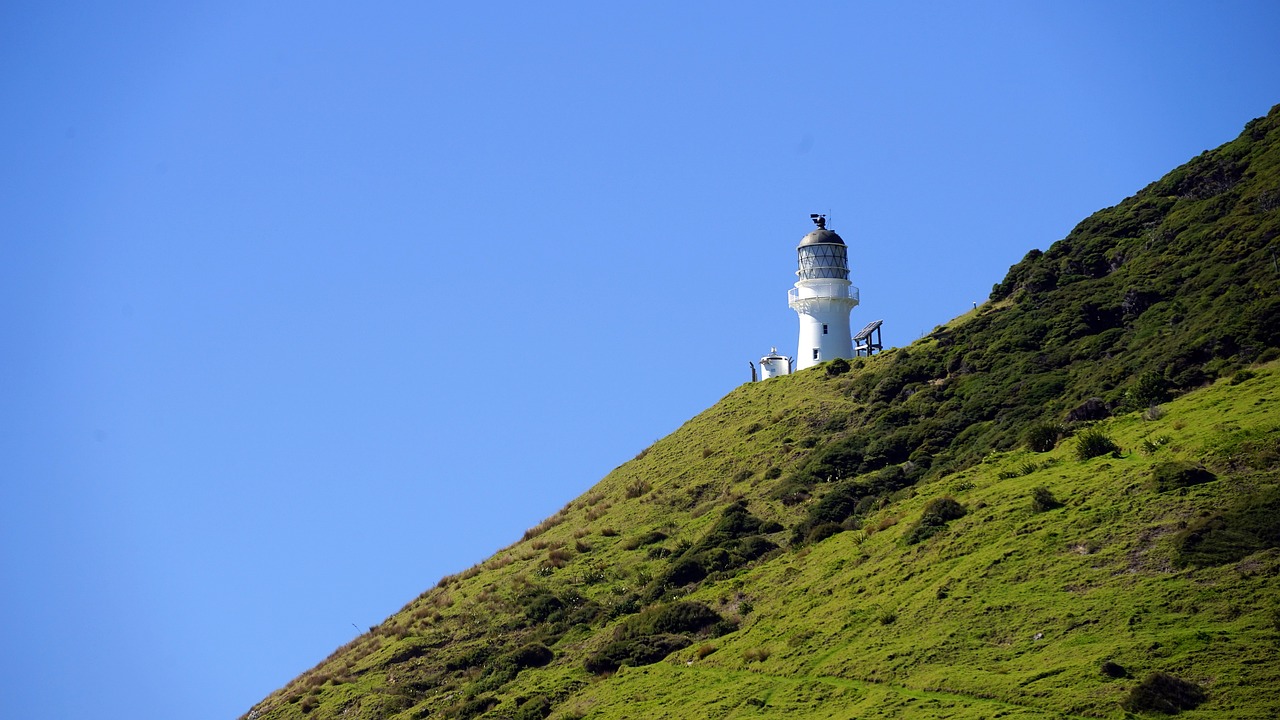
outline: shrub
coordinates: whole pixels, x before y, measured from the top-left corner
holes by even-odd
[[[772,652],[766,647],[747,648],[743,653],[743,659],[747,662],[762,662],[768,659]]]
[[[544,645],[537,643],[531,643],[521,647],[512,653],[510,657],[511,663],[518,669],[546,666],[554,659],[554,653]]]
[[[1206,695],[1201,687],[1165,672],[1153,672],[1134,688],[1122,703],[1122,707],[1128,712],[1140,712],[1153,711],[1169,714],[1176,714],[1182,710],[1193,709],[1206,700]]]
[[[1162,492],[1174,489],[1206,483],[1217,479],[1214,474],[1199,464],[1186,461],[1170,461],[1157,464],[1153,471],[1153,480],[1156,490]]]
[[[944,497],[931,500],[925,504],[920,520],[915,523],[908,532],[906,538],[907,544],[916,544],[932,536],[943,529],[949,521],[962,517],[967,513],[967,509],[957,501],[949,497]]]
[[[523,598],[524,612],[531,621],[538,623],[545,621],[554,613],[563,609],[565,605],[558,597],[546,590],[538,590]]]
[[[1082,461],[1108,454],[1119,457],[1120,449],[1113,439],[1103,431],[1095,428],[1091,428],[1078,435],[1075,453],[1078,460]]]
[[[552,703],[546,696],[540,695],[535,695],[521,704],[514,717],[514,720],[542,720],[546,718],[550,715],[552,708]]]
[[[695,652],[697,658],[702,659],[713,653],[717,650],[716,646],[709,644],[705,644],[700,646],[699,646]]]
[[[1151,372],[1144,372],[1135,381],[1125,392],[1125,406],[1134,409],[1155,405],[1169,400],[1169,393],[1164,380],[1159,373]]]
[[[483,714],[500,702],[492,696],[485,695],[470,699],[456,709],[454,716],[462,720],[466,720]]]
[[[1047,452],[1053,450],[1056,445],[1061,434],[1061,427],[1055,423],[1039,423],[1028,428],[1023,435],[1023,444],[1030,450],[1034,452]]]
[[[669,535],[657,530],[653,530],[627,540],[622,545],[623,549],[630,550],[660,542],[667,539]]]
[[[963,517],[967,513],[967,509],[952,497],[942,497],[930,500],[925,505],[922,511],[922,515],[928,517],[936,517],[945,522]]]
[[[849,362],[842,358],[837,358],[826,364],[825,372],[828,377],[834,377],[849,372],[850,368]]]
[[[651,635],[688,632],[696,632],[715,624],[722,619],[720,615],[705,605],[693,602],[679,602],[650,608],[624,622],[615,632],[615,638],[619,640]]]
[[[1099,669],[1104,676],[1112,678],[1124,678],[1129,676],[1128,671],[1123,667],[1112,661],[1104,661]]]
[[[628,499],[635,499],[645,494],[650,490],[650,486],[647,482],[638,479],[628,486],[625,491],[625,494]]]
[[[682,558],[674,563],[665,575],[663,585],[678,587],[698,582],[706,577],[708,571],[696,559],[688,558]]]
[[[594,674],[601,674],[614,671],[623,665],[640,666],[659,662],[671,653],[690,645],[690,640],[682,635],[663,634],[646,636],[612,642],[600,651],[589,656],[584,663],[585,670]]]
[[[1200,518],[1174,537],[1174,565],[1216,566],[1237,561],[1259,550],[1280,547],[1280,487],[1274,486],[1237,499],[1236,504],[1223,512]]]
[[[1044,512],[1061,507],[1062,505],[1048,488],[1041,486],[1032,489],[1032,500],[1031,507],[1034,512]]]
[[[828,522],[817,525],[810,530],[805,538],[806,544],[815,544],[830,537],[843,532],[845,528],[839,523]]]
[[[1255,372],[1247,369],[1242,369],[1233,374],[1228,383],[1233,386],[1238,385],[1257,376]]]
[[[898,617],[895,611],[890,610],[886,610],[879,613],[876,620],[882,625],[889,625],[895,623]]]

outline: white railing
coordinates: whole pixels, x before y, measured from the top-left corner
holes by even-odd
[[[798,288],[793,287],[788,290],[788,302],[793,303],[801,299],[838,298],[848,297],[856,302],[860,302],[860,293],[857,287],[850,286],[846,289],[836,289],[834,292],[829,289],[824,290],[822,294],[818,295],[809,295],[801,296]]]

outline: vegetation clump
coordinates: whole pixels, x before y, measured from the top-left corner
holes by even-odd
[[[1194,709],[1207,699],[1205,692],[1197,685],[1165,672],[1153,672],[1131,690],[1130,694],[1122,703],[1122,707],[1128,712],[1158,712],[1166,714],[1176,714],[1183,710]]]
[[[1023,443],[1030,451],[1041,453],[1053,450],[1056,446],[1062,431],[1061,426],[1056,423],[1036,423],[1029,427],[1023,434]]]
[[[834,377],[849,372],[851,367],[847,359],[837,358],[825,364],[825,372],[828,377]]]
[[[554,652],[541,643],[530,643],[519,648],[509,656],[509,662],[517,669],[540,667],[547,665],[554,659]]]
[[[1201,464],[1184,461],[1169,461],[1157,464],[1154,468],[1152,475],[1154,484],[1157,491],[1162,492],[1202,484],[1216,480],[1216,476]]]
[[[948,497],[932,499],[924,505],[921,517],[908,531],[906,537],[907,544],[915,544],[923,541],[944,529],[947,524],[952,520],[958,519],[967,514],[967,509],[955,499]]]
[[[692,602],[680,602],[672,604],[652,607],[624,621],[615,631],[613,640],[602,649],[588,657],[584,665],[590,673],[599,674],[614,671],[623,665],[640,666],[658,662],[674,651],[684,648],[692,643],[692,637],[710,630],[713,635],[715,630],[728,631],[720,614],[701,604]]]
[[[544,695],[536,695],[527,699],[519,705],[513,720],[543,720],[550,715],[553,707],[551,701]]]
[[[1208,513],[1191,523],[1174,537],[1175,554],[1174,561],[1177,566],[1215,566],[1237,561],[1261,550],[1280,547],[1280,486],[1272,486],[1239,499],[1235,505],[1221,512]]]
[[[623,549],[632,550],[642,547],[660,542],[668,538],[667,534],[657,530],[653,530],[629,539],[623,543]]]
[[[1038,486],[1032,490],[1032,496],[1031,509],[1036,513],[1045,512],[1062,507],[1062,504],[1049,489],[1043,486]]]
[[[741,502],[729,505],[716,523],[702,539],[672,557],[672,561],[665,572],[657,576],[648,588],[647,598],[655,601],[669,590],[699,582],[712,573],[729,571],[747,566],[779,547],[765,536],[783,530],[779,523],[763,521],[751,514]]]
[[[1100,668],[1102,675],[1111,678],[1116,679],[1129,677],[1129,673],[1124,667],[1113,661],[1108,661],[1103,662]]]
[[[820,500],[810,506],[804,519],[793,528],[791,539],[792,545],[801,545],[822,540],[834,533],[829,526],[834,525],[843,530],[852,528],[847,526],[847,521],[875,509],[881,499],[910,486],[916,476],[901,466],[891,466],[869,474],[835,483]],[[814,531],[820,527],[825,528],[815,535]]]
[[[1091,428],[1077,435],[1077,442],[1075,450],[1075,454],[1078,460],[1085,461],[1099,456],[1108,455],[1119,457],[1120,449],[1111,436],[1096,428]]]

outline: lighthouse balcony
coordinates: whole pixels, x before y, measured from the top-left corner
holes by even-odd
[[[802,295],[801,288],[792,287],[788,291],[788,300],[790,306],[802,301],[820,299],[851,299],[854,305],[860,304],[859,288],[851,286],[846,287],[825,288],[820,294],[815,294],[814,290],[807,288]]]

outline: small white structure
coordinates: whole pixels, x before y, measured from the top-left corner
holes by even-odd
[[[801,370],[827,360],[854,357],[849,317],[851,309],[859,304],[859,291],[849,280],[847,247],[840,236],[827,228],[825,215],[814,214],[810,217],[818,228],[802,238],[797,248],[798,260],[797,281],[789,293],[789,306],[799,315],[799,340],[794,370]]]
[[[777,376],[790,374],[791,371],[792,359],[779,354],[775,346],[768,355],[760,358],[760,379],[762,380]]]

